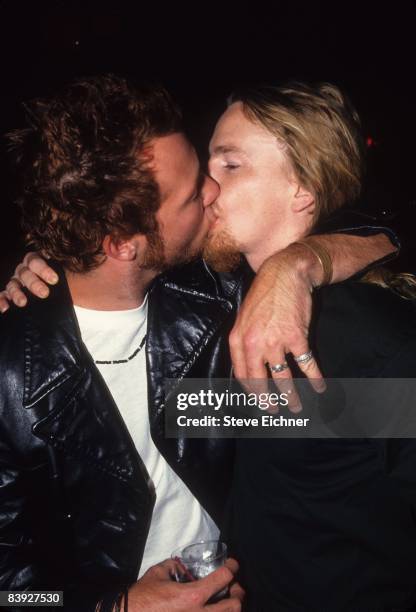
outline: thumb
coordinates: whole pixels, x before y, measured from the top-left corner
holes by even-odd
[[[174,575],[175,565],[174,561],[170,559],[166,559],[158,564],[149,568],[145,573],[140,580],[142,583],[149,580],[154,581],[164,581],[171,582],[173,573]]]

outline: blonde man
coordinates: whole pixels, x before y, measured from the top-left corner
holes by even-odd
[[[242,579],[248,591],[248,609],[255,611],[341,612],[409,609],[415,603],[416,531],[416,445],[415,440],[321,439],[239,440],[227,536],[242,568]],[[255,272],[271,252],[282,250],[311,233],[316,222],[358,195],[364,170],[358,116],[336,86],[325,84],[312,88],[302,83],[281,87],[255,91],[235,97],[219,121],[210,144],[210,173],[220,185],[221,193],[212,206],[217,217],[204,253],[208,261],[223,268],[233,266],[237,254],[242,252]],[[414,303],[378,286],[349,281],[319,290],[314,298],[314,314],[310,337],[312,352],[296,357],[304,364],[314,355],[325,377],[377,378],[412,377],[416,376],[416,336]],[[274,372],[288,368],[284,354],[269,366]]]

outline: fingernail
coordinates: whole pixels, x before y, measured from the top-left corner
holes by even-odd
[[[20,307],[25,306],[27,302],[28,301],[24,298],[21,298],[17,299],[17,305]]]
[[[48,277],[48,282],[51,284],[55,284],[57,283],[59,279],[58,275],[54,273],[55,274],[50,274]]]
[[[46,288],[42,288],[39,290],[39,294],[41,298],[45,298],[47,297],[49,293],[47,289]]]
[[[301,405],[298,405],[294,406],[290,406],[290,411],[293,413],[298,413],[302,411],[302,407]]]
[[[5,307],[1,307],[1,314],[5,313],[9,308],[9,306],[3,306]]]

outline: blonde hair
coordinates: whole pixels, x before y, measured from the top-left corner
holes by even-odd
[[[315,196],[315,221],[359,197],[364,166],[363,159],[363,146],[358,115],[346,97],[335,85],[324,83],[312,87],[304,83],[295,82],[279,87],[266,87],[235,94],[230,98],[229,103],[241,101],[243,105],[243,110],[249,119],[260,123],[284,145],[285,152],[300,184]]]
[[[404,272],[400,273],[396,273],[384,267],[378,267],[366,273],[359,281],[377,285],[385,289],[389,289],[404,299],[412,300],[416,299],[416,278],[414,274]]]
[[[347,203],[356,200],[360,193],[364,170],[364,147],[359,116],[345,94],[333,84],[323,83],[313,86],[298,82],[294,82],[278,87],[266,87],[235,93],[228,100],[229,104],[240,101],[247,118],[264,126],[270,133],[275,135],[284,150],[299,183],[314,195],[315,201],[315,223]],[[362,276],[361,282],[372,283],[391,290],[406,299],[416,299],[416,278],[413,274],[403,273],[394,273],[383,267],[379,267]]]

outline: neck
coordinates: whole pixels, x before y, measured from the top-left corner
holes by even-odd
[[[137,269],[133,262],[119,262],[107,257],[107,260],[97,268],[89,272],[83,273],[74,273],[66,270],[66,276],[73,303],[78,306],[95,310],[111,311],[137,308],[143,303],[148,287],[157,274],[157,271]]]
[[[256,274],[266,259],[284,249],[292,243],[307,235],[307,230],[303,231],[298,228],[294,228],[288,232],[287,230],[283,236],[278,231],[267,237],[244,254],[245,258],[252,269]]]

